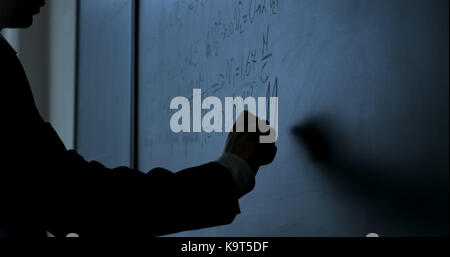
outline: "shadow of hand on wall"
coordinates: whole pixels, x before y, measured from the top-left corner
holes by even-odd
[[[349,194],[355,194],[370,206],[370,210],[375,210],[374,217],[368,217],[368,222],[376,221],[376,224],[387,224],[390,228],[386,235],[414,235],[418,236],[433,235],[441,235],[448,236],[448,181],[444,181],[427,170],[418,171],[409,171],[404,168],[384,164],[382,159],[376,162],[364,160],[365,154],[352,150],[351,143],[358,144],[358,139],[347,137],[329,117],[322,116],[313,118],[291,129],[301,147],[305,148],[313,162],[317,164],[320,170],[337,186],[343,188]],[[389,140],[381,137],[380,140]],[[431,163],[429,169],[433,169]]]

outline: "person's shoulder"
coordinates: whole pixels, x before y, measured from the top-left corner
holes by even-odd
[[[17,57],[17,53],[1,34],[0,35],[0,67],[1,79],[3,83],[6,78],[4,76],[9,77],[11,70],[15,70],[17,66],[15,65]]]
[[[14,49],[9,43],[3,36],[4,35],[0,34],[0,53],[2,57],[4,57],[9,54],[10,55],[16,55],[17,53]]]

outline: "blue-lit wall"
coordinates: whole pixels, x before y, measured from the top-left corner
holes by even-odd
[[[387,236],[411,236],[448,235],[449,137],[449,39],[448,0],[418,0],[374,1],[368,0],[182,1],[144,0],[140,1],[80,0],[80,18],[77,139],[78,150],[88,158],[102,161],[111,167],[118,165],[133,165],[143,171],[160,166],[175,171],[214,160],[221,155],[226,134],[175,134],[170,130],[169,121],[174,111],[169,109],[170,100],[177,96],[191,97],[193,88],[201,88],[205,96],[266,96],[268,88],[279,97],[279,128],[278,155],[273,164],[260,170],[254,191],[240,200],[242,212],[231,225],[179,234],[213,236],[363,236],[372,232]]]

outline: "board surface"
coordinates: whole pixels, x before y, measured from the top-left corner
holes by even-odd
[[[132,0],[81,0],[79,13],[79,42],[78,61],[77,118],[76,130],[77,136],[77,149],[87,160],[96,160],[111,168],[118,166],[130,166],[131,137],[130,133],[131,129],[132,55]]]
[[[371,233],[394,236],[407,235],[448,235],[448,116],[448,1],[289,0],[231,1],[193,0],[176,1],[148,0],[140,3],[139,18],[139,75],[138,79],[139,169],[144,170],[159,167],[177,170],[215,160],[222,153],[226,134],[189,133],[175,134],[169,129],[170,117],[175,112],[168,107],[172,98],[179,96],[191,97],[193,88],[200,88],[206,97],[254,96],[263,97],[270,95],[279,97],[279,125],[278,154],[274,163],[261,169],[257,177],[255,190],[240,200],[241,213],[231,225],[178,234],[193,236],[361,236]]]

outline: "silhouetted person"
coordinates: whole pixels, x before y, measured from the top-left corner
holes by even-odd
[[[261,146],[255,133],[230,133],[224,155],[217,161],[175,173],[159,168],[146,173],[124,167],[109,169],[97,162],[87,162],[75,152],[67,150],[52,127],[42,119],[36,108],[27,78],[15,52],[4,39],[0,38],[1,121],[1,144],[2,148],[0,167],[0,233],[7,236],[32,237],[45,237],[48,230],[57,236],[64,236],[69,233],[77,233],[81,236],[117,236],[158,235],[231,223],[239,212],[238,199],[253,189],[255,182],[254,178],[260,165],[268,164],[273,160],[276,150],[275,144]],[[44,4],[44,0],[0,0],[0,28],[26,28],[32,24],[32,17]]]

